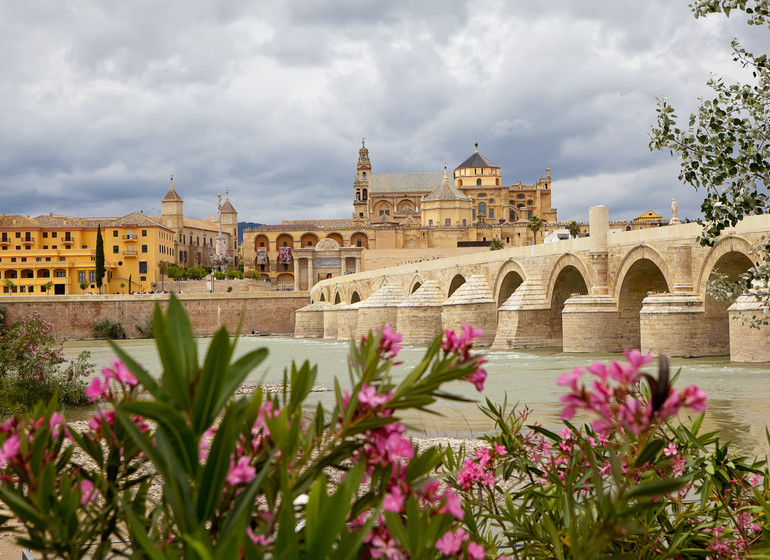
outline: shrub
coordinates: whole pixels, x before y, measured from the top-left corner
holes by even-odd
[[[233,287],[232,286],[228,286],[227,290],[225,291],[229,293],[233,291]]]
[[[218,271],[213,273],[213,278],[217,280],[224,280],[225,278],[225,273]]]
[[[85,389],[85,379],[93,368],[89,362],[90,352],[82,352],[71,362],[67,362],[53,335],[53,325],[42,319],[39,313],[35,312],[31,315],[22,317],[10,328],[0,336],[0,413],[4,417],[11,414],[31,409],[39,401],[47,402],[53,400],[60,407],[80,406],[86,402]]]
[[[228,269],[225,274],[225,276],[229,279],[243,279],[244,276],[242,272],[232,269]]]
[[[187,270],[187,278],[195,280],[199,280],[205,277],[207,273],[204,268],[200,267],[192,267]]]
[[[92,335],[96,338],[113,339],[118,339],[125,338],[125,331],[122,323],[105,318],[92,326]]]
[[[147,339],[149,338],[153,338],[153,332],[152,321],[150,317],[144,325],[135,324],[135,328],[140,337],[138,338],[143,338]]]

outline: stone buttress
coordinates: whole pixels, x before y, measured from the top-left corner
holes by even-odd
[[[295,312],[295,327],[294,336],[297,338],[324,338],[324,310],[333,307],[330,303],[325,301],[321,301],[306,306],[299,309]]]
[[[542,279],[538,278],[527,278],[511,295],[498,310],[496,335],[491,349],[502,350],[520,348],[546,347],[559,345],[561,341],[551,340],[549,336],[549,328],[550,306]]]
[[[427,281],[408,297],[398,306],[397,315],[398,332],[402,335],[402,343],[410,345],[429,345],[437,335],[442,334],[442,306],[444,299],[438,282],[434,280]]]
[[[405,295],[400,285],[393,283],[386,283],[368,298],[359,302],[358,317],[355,334],[356,338],[360,337],[374,331],[382,325],[389,324],[393,330],[397,332],[398,305],[405,299]]]
[[[474,327],[482,329],[484,333],[481,339],[475,342],[479,346],[490,346],[495,338],[497,322],[497,307],[491,290],[484,276],[479,274],[474,274],[452,294],[453,295],[442,304],[442,330],[460,331],[464,323],[469,323]]]

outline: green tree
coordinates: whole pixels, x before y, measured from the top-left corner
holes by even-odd
[[[129,275],[128,286],[129,294],[133,293],[132,292],[132,275]]]
[[[81,282],[79,286],[80,286],[81,290],[85,291],[89,286],[89,282],[83,281],[85,282]]]
[[[576,221],[572,220],[567,223],[567,227],[569,234],[571,238],[577,238],[579,235],[581,230],[580,225]]]
[[[97,231],[95,263],[96,269],[96,285],[101,294],[103,280],[105,273],[105,267],[104,244],[101,232],[100,224],[99,223]]]
[[[14,292],[16,288],[16,287],[15,283],[11,280],[9,279],[5,279],[4,282],[4,286],[9,289],[7,290],[10,292]]]
[[[164,282],[164,278],[169,266],[170,266],[170,263],[164,260],[162,260],[158,262],[158,269],[161,275],[162,288],[161,286],[162,291],[165,291]]]
[[[49,281],[42,285],[42,287],[45,292],[50,294],[50,292],[54,285],[53,281]]]
[[[652,150],[668,150],[681,161],[679,179],[697,190],[705,190],[705,197],[701,206],[704,227],[699,239],[703,245],[714,245],[721,233],[748,215],[768,213],[770,200],[766,191],[770,185],[770,70],[766,54],[755,54],[743,48],[737,39],[732,39],[734,61],[750,71],[754,78],[753,83],[725,83],[720,77],[711,77],[707,83],[714,93],[710,98],[701,99],[697,111],[689,116],[686,126],[680,126],[675,110],[664,97],[658,98],[657,121],[650,131]],[[770,0],[701,0],[690,5],[696,19],[711,14],[723,14],[728,17],[735,11],[743,12],[749,25],[770,29]],[[731,297],[744,292],[751,286],[767,286],[770,278],[770,241],[757,247],[756,264],[736,282],[721,278],[710,292],[717,297],[724,295]],[[766,310],[770,309],[770,289],[752,289],[753,294]]]
[[[529,223],[527,224],[527,228],[531,230],[534,236],[534,244],[537,244],[537,232],[541,230],[545,226],[545,222],[540,218],[533,215],[530,219]]]

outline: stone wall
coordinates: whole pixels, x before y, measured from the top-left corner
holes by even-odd
[[[105,319],[122,323],[129,338],[140,336],[139,329],[148,327],[156,304],[166,307],[171,295],[167,294],[128,295],[109,295],[0,297],[0,304],[8,309],[6,325],[12,324],[18,317],[28,315],[37,310],[45,320],[53,323],[56,336],[70,339],[91,338],[93,325]],[[309,303],[308,292],[269,292],[251,294],[216,293],[203,295],[183,294],[178,296],[189,316],[194,334],[198,336],[210,336],[223,324],[232,334],[237,331],[242,315],[241,334],[293,334],[295,327],[295,311]]]

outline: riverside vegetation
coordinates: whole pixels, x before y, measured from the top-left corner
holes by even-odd
[[[0,416],[4,417],[31,409],[38,400],[49,401],[54,398],[59,408],[79,407],[88,403],[86,392],[87,378],[93,370],[89,351],[82,352],[70,363],[64,358],[61,343],[56,340],[53,334],[53,325],[47,322],[36,312],[29,316],[22,317],[7,329],[3,329],[7,308],[0,306]]]
[[[694,386],[675,389],[663,356],[656,376],[641,371],[652,359],[636,351],[626,352],[627,363],[598,364],[563,374],[564,429],[557,433],[527,423],[527,409],[486,402],[483,409],[498,425],[473,452],[436,447],[417,450],[398,418],[407,409],[427,410],[437,398],[457,399],[446,385],[462,379],[484,388],[484,358],[473,351],[473,341],[482,333],[468,326],[435,339],[418,365],[396,380],[390,372],[398,357],[400,337],[387,326],[350,344],[347,380],[334,382],[335,404],[330,410],[305,405],[317,372],[308,362],[287,368],[283,393],[236,396],[236,389],[267,354],[263,348],[234,359],[235,340],[223,329],[216,333],[201,361],[182,305],[172,296],[166,315],[156,308],[152,323],[163,371],[157,380],[115,344],[117,359],[87,386],[88,396],[105,404],[80,433],[64,423],[53,400],[6,420],[0,428],[0,497],[8,509],[3,523],[19,532],[19,543],[45,557],[228,558],[562,558],[758,558],[770,552],[768,473],[764,462],[736,456],[712,434],[699,432],[707,396]],[[591,423],[577,427],[571,422],[578,411],[596,416]],[[678,423],[683,408],[699,413],[694,420]],[[149,490],[153,479],[162,481],[157,496]]]

